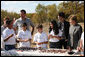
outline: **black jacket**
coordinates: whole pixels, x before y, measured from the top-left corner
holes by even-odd
[[[66,21],[64,21],[64,31],[66,39],[68,39],[69,31],[70,23]],[[58,26],[59,28],[60,26],[60,22],[57,22]]]

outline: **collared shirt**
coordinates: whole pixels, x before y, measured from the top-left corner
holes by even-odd
[[[39,32],[35,34],[34,37],[33,41],[36,42],[40,43],[43,42],[47,42],[48,40],[48,38],[45,32],[39,33]],[[40,44],[42,45],[37,45],[37,47],[47,48],[47,44]]]
[[[31,32],[28,30],[25,31],[21,30],[20,30],[17,35],[17,37],[23,40],[28,39],[32,39]],[[20,46],[18,47],[30,47],[30,42],[29,41],[27,42],[20,42],[19,44]]]
[[[34,26],[32,22],[31,22],[29,18],[27,18],[24,20],[21,19],[23,18],[18,18],[20,19],[17,19],[14,23],[13,27],[18,27],[18,31],[21,30],[22,30],[22,24],[25,23],[27,24],[27,30],[29,30],[29,26],[35,27]]]
[[[5,39],[11,35],[12,34],[14,35],[6,41],[5,44],[6,45],[15,45],[16,44],[15,37],[15,33],[13,29],[9,29],[8,26],[3,32],[3,39]]]

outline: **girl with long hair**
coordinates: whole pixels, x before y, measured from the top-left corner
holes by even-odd
[[[55,20],[52,20],[50,23],[49,32],[49,36],[48,37],[50,45],[48,46],[51,48],[61,48],[59,40],[61,39],[59,36],[59,29],[57,24]]]

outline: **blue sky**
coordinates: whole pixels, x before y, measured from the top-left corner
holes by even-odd
[[[36,6],[40,3],[41,4],[46,5],[50,5],[56,3],[54,4],[58,5],[62,2],[64,1],[1,1],[1,9],[6,10],[9,12],[13,12],[20,13],[21,8],[22,9],[25,9],[27,13],[34,13],[35,11]]]

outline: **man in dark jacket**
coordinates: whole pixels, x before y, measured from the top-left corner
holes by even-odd
[[[64,46],[65,50],[67,48],[67,44],[69,32],[69,28],[70,26],[69,21],[68,23],[65,19],[65,14],[62,12],[61,11],[58,15],[58,17],[59,21],[57,22],[59,29],[60,31],[61,29],[62,34],[62,38],[64,38],[60,40],[61,47],[62,46]]]

